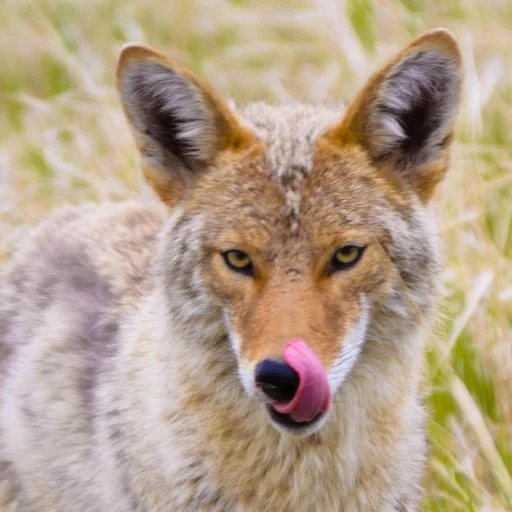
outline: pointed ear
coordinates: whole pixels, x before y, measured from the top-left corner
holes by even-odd
[[[436,29],[422,35],[388,63],[370,79],[354,101],[350,104],[342,121],[327,136],[337,144],[358,144],[364,147],[375,164],[400,175],[407,184],[414,189],[423,201],[428,201],[447,170],[450,146],[453,139],[454,125],[458,109],[461,85],[461,57],[456,43],[452,35],[444,29]]]
[[[240,150],[249,146],[253,140],[252,134],[240,124],[232,111],[212,90],[189,70],[148,46],[134,43],[124,46],[119,57],[117,72],[118,91],[142,158],[142,166],[146,179],[165,203],[172,206],[182,199],[191,182],[210,165],[222,150]]]

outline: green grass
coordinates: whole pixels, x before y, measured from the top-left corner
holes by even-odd
[[[418,33],[431,27],[444,26],[456,33],[462,47],[466,71],[465,91],[452,170],[437,195],[435,206],[441,216],[446,247],[445,295],[438,327],[428,346],[425,389],[431,416],[432,461],[428,472],[425,511],[512,511],[512,65],[512,2],[505,0],[345,0],[284,0],[278,3],[270,0],[122,0],[55,1],[1,0],[0,21],[0,263],[4,263],[30,226],[63,203],[133,197],[144,191],[133,143],[117,101],[114,86],[115,61],[122,42],[142,39],[166,51],[211,82],[223,94],[242,101],[264,98],[278,102],[292,98],[308,101],[342,100],[351,97],[369,73]]]

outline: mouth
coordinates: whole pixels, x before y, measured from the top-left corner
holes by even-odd
[[[311,421],[298,422],[293,419],[290,414],[281,413],[277,411],[270,405],[266,405],[272,424],[279,430],[288,433],[301,435],[311,434],[320,428],[323,424],[326,418],[326,414],[320,411]]]

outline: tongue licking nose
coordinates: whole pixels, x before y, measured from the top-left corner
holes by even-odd
[[[299,375],[299,385],[293,398],[288,402],[283,403],[279,402],[272,405],[276,411],[283,414],[288,414],[295,422],[307,422],[312,420],[321,412],[327,412],[330,401],[330,390],[326,373],[321,363],[315,353],[303,340],[296,339],[291,341],[285,346],[283,354],[285,362]]]

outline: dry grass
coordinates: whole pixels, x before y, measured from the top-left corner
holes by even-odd
[[[254,99],[322,101],[349,98],[371,70],[423,29],[444,25],[456,33],[463,49],[467,75],[454,167],[436,201],[443,218],[448,257],[445,275],[446,293],[439,330],[428,350],[433,458],[428,478],[429,498],[424,509],[435,511],[511,511],[512,501],[512,60],[512,3],[508,0],[353,0],[284,0],[280,2],[240,0],[104,0],[39,2],[24,0],[2,0],[0,7],[0,263],[5,261],[28,227],[65,202],[126,198],[145,190],[136,169],[136,154],[113,89],[113,70],[120,45],[127,40],[144,40],[164,49],[212,82],[220,92],[242,101]]]

